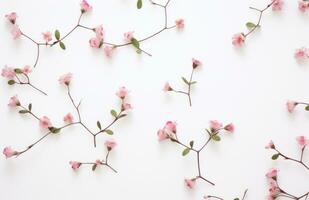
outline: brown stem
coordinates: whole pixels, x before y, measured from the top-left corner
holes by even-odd
[[[308,170],[309,170],[309,166],[304,163],[302,159],[303,153],[304,148],[302,151],[301,155],[301,159],[299,160],[289,157],[285,155],[275,148],[274,150],[281,156],[285,159],[287,160],[291,160],[292,161],[300,164],[306,168]]]

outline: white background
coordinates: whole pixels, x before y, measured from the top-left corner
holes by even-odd
[[[267,192],[267,183],[264,175],[268,169],[275,166],[280,168],[279,182],[290,194],[301,195],[308,191],[309,172],[297,164],[281,160],[276,162],[270,161],[271,153],[263,147],[272,138],[279,149],[291,156],[298,156],[300,151],[294,138],[301,134],[309,136],[309,115],[299,107],[294,114],[287,114],[285,103],[288,99],[308,101],[309,64],[296,62],[293,56],[295,48],[308,45],[309,15],[298,12],[296,0],[286,1],[284,8],[279,14],[268,10],[263,17],[262,28],[247,38],[245,47],[239,50],[232,47],[231,38],[234,33],[245,31],[245,22],[257,20],[258,13],[248,10],[249,5],[264,9],[268,1],[246,0],[222,1],[200,0],[191,1],[172,0],[168,9],[170,26],[178,16],[184,18],[186,24],[185,31],[169,30],[141,45],[154,56],[137,55],[131,46],[117,49],[112,59],[107,59],[102,52],[89,48],[88,41],[94,34],[80,28],[65,40],[67,51],[57,48],[42,48],[40,60],[31,78],[32,82],[48,92],[48,98],[27,87],[8,86],[3,78],[0,82],[1,91],[0,100],[0,147],[10,146],[21,150],[45,133],[38,128],[38,123],[30,116],[20,116],[16,110],[7,108],[8,97],[17,94],[23,103],[33,102],[33,110],[38,116],[48,115],[55,125],[62,125],[63,114],[74,111],[64,89],[57,82],[59,76],[67,72],[73,72],[72,93],[76,100],[82,99],[81,111],[87,125],[95,131],[98,118],[105,125],[111,120],[109,110],[118,106],[118,98],[114,95],[119,86],[125,85],[130,91],[130,101],[134,107],[128,118],[122,120],[113,128],[118,146],[111,154],[110,162],[120,172],[116,174],[105,168],[99,168],[93,173],[88,165],[74,172],[67,163],[71,160],[92,161],[105,155],[104,140],[109,137],[104,135],[98,136],[98,147],[94,150],[91,136],[78,126],[64,130],[60,135],[49,137],[27,153],[15,159],[0,158],[0,199],[6,200],[99,199],[135,199],[140,200],[175,199],[179,200],[200,199],[206,194],[214,194],[230,199],[240,195],[248,188],[248,199],[265,199]],[[93,12],[82,17],[82,24],[92,26],[103,24],[107,41],[122,42],[122,33],[134,29],[136,38],[142,38],[158,30],[164,22],[163,10],[150,4],[145,0],[142,10],[136,10],[136,0],[92,1]],[[18,23],[24,32],[40,40],[42,31],[59,29],[64,35],[76,22],[79,14],[79,1],[30,0],[26,1],[1,0],[0,17],[14,10],[19,14]],[[216,187],[200,181],[194,190],[189,190],[184,186],[183,178],[196,176],[196,159],[193,153],[183,159],[181,155],[182,148],[169,142],[157,143],[156,131],[168,120],[177,120],[179,136],[184,143],[194,139],[198,146],[206,140],[204,131],[210,119],[218,119],[225,123],[233,122],[237,128],[233,135],[223,135],[221,143],[211,143],[201,155],[203,174],[216,183]],[[33,63],[36,55],[36,46],[24,38],[14,41],[10,34],[10,26],[4,18],[0,22],[0,66],[8,65],[18,67]],[[193,75],[196,82],[192,95],[193,107],[189,107],[186,97],[162,92],[163,85],[168,80],[176,89],[184,87],[180,77],[190,75],[192,56],[200,59],[205,65]],[[309,151],[305,155],[307,163]]]

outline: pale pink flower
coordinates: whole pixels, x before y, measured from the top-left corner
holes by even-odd
[[[269,194],[272,196],[274,196],[280,193],[280,190],[276,181],[277,180],[271,179],[269,179]]]
[[[72,77],[72,73],[68,73],[63,75],[58,79],[58,80],[60,84],[62,84],[69,85],[71,81]]]
[[[93,37],[95,38],[91,38],[89,41],[90,46],[93,48],[100,48],[102,44],[102,39],[97,37]]]
[[[132,109],[132,108],[131,104],[127,103],[123,103],[122,105],[122,109],[123,111],[126,110]]]
[[[10,158],[11,157],[20,154],[18,152],[9,147],[5,147],[3,150],[3,154],[4,154],[6,158]]]
[[[194,69],[199,66],[202,65],[202,62],[196,59],[192,58],[192,65]]]
[[[83,0],[80,4],[81,10],[83,13],[86,12],[90,11],[91,9],[92,11],[92,6],[90,6],[88,2],[85,0]]]
[[[169,83],[167,82],[166,82],[163,89],[164,92],[173,91],[173,90]]]
[[[235,129],[234,125],[232,124],[234,123],[231,123],[227,125],[223,128],[227,131],[233,133]]]
[[[298,103],[294,101],[287,101],[286,105],[288,112],[292,113],[297,105]]]
[[[73,170],[77,170],[81,165],[83,163],[81,163],[77,161],[70,161],[69,163],[71,166]]]
[[[103,50],[105,55],[110,58],[112,55],[114,48],[108,45],[104,46]]]
[[[274,168],[270,169],[266,174],[266,177],[272,179],[277,177],[278,170]]]
[[[70,113],[69,113],[65,115],[63,119],[64,122],[68,123],[72,123],[74,119],[72,114]]]
[[[281,10],[283,6],[284,2],[283,0],[272,0],[273,4],[272,5],[272,10],[275,11]]]
[[[52,127],[52,125],[50,119],[47,117],[45,116],[41,118],[40,121],[40,126],[43,128],[47,128]]]
[[[51,41],[52,41],[52,33],[48,31],[42,33],[43,38],[46,42],[47,43]]]
[[[32,72],[31,67],[29,65],[27,65],[25,66],[20,70],[25,74],[28,74]]]
[[[103,39],[104,32],[103,27],[104,26],[101,25],[97,26],[94,30],[96,34],[96,37],[102,39]]]
[[[20,102],[16,94],[15,96],[13,96],[10,98],[8,106],[13,107],[15,107],[20,106]]]
[[[297,59],[301,59],[308,58],[308,49],[304,47],[301,48],[297,49],[296,48],[294,55],[295,58]]]
[[[308,2],[306,2],[302,0],[298,1],[298,7],[301,12],[305,12],[308,8],[309,5]]]
[[[274,197],[272,195],[268,195],[270,196],[267,196],[267,200],[274,200]]]
[[[128,42],[132,42],[130,41],[134,38],[133,37],[134,32],[133,31],[129,31],[129,32],[124,33],[124,40]]]
[[[242,46],[244,44],[245,40],[245,35],[242,33],[238,33],[234,35],[233,34],[232,40],[232,44],[235,46]]]
[[[223,127],[222,123],[216,120],[212,120],[209,122],[210,126],[211,129],[216,131],[221,129]]]
[[[13,68],[9,67],[6,65],[5,66],[2,70],[1,76],[2,76],[9,79],[14,79],[14,78],[16,74]]]
[[[309,139],[308,139],[304,136],[299,136],[297,137],[296,138],[296,139],[298,143],[301,147],[302,148],[303,148],[309,144]]]
[[[189,189],[193,189],[195,185],[195,179],[185,179],[184,182],[185,180],[185,184]]]
[[[17,39],[18,38],[22,35],[22,33],[20,29],[17,25],[14,25],[12,29],[11,28],[11,33],[13,37],[13,39]]]
[[[275,146],[272,140],[268,141],[270,142],[264,147],[267,149],[275,149]]]
[[[185,27],[184,20],[185,19],[179,19],[175,20],[175,26],[179,29],[183,29]]]
[[[162,129],[159,129],[157,132],[158,140],[161,141],[165,140],[169,138],[168,134]]]
[[[177,126],[176,123],[171,121],[167,121],[164,127],[164,131],[175,133],[176,133],[177,130],[176,127]]]
[[[13,24],[15,24],[17,18],[17,14],[14,12],[9,13],[11,14],[6,14],[5,17]]]
[[[98,159],[94,162],[98,165],[102,165],[103,163],[104,162]]]
[[[128,92],[128,90],[123,86],[121,87],[120,87],[118,91],[117,90],[116,94],[119,98],[123,99],[127,96]]]
[[[109,151],[113,149],[117,144],[114,140],[110,139],[106,141],[104,142],[106,143],[104,143],[107,148]]]

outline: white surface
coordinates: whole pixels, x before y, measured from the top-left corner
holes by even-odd
[[[291,193],[298,195],[308,191],[309,174],[301,167],[285,161],[274,162],[270,160],[271,153],[263,148],[271,137],[280,149],[294,157],[300,152],[294,138],[301,133],[308,136],[309,124],[309,115],[300,109],[291,115],[286,112],[285,103],[288,99],[308,101],[309,65],[296,63],[293,57],[294,49],[308,44],[309,14],[301,14],[297,9],[297,1],[287,1],[281,13],[266,12],[262,22],[262,29],[250,36],[245,47],[239,51],[231,47],[232,34],[245,30],[245,22],[257,20],[257,13],[249,10],[248,6],[264,7],[269,1],[246,0],[222,1],[200,0],[191,1],[172,0],[168,10],[171,24],[178,16],[185,19],[186,27],[183,32],[168,31],[142,44],[144,49],[153,54],[152,58],[145,55],[138,56],[131,47],[118,49],[111,60],[106,59],[102,52],[91,49],[88,45],[88,40],[93,34],[83,30],[77,31],[65,40],[67,50],[63,51],[59,48],[43,49],[37,68],[31,76],[33,83],[46,90],[50,96],[46,97],[26,87],[9,87],[3,78],[0,82],[1,91],[0,100],[0,148],[9,145],[18,149],[24,148],[43,134],[39,129],[36,121],[29,116],[22,116],[7,107],[8,98],[16,93],[24,103],[32,102],[34,111],[39,115],[48,115],[54,123],[61,124],[62,117],[69,111],[74,112],[64,90],[57,82],[58,76],[71,71],[74,75],[72,86],[73,97],[83,99],[81,111],[88,125],[94,129],[97,119],[107,123],[110,119],[109,109],[118,105],[118,100],[114,94],[119,86],[124,85],[130,89],[130,100],[134,106],[129,118],[122,120],[113,129],[119,146],[112,152],[110,162],[120,172],[116,174],[102,167],[93,173],[90,168],[83,167],[75,174],[68,165],[69,160],[92,160],[105,155],[103,143],[107,136],[98,137],[98,147],[94,150],[91,138],[83,129],[76,127],[64,131],[61,135],[50,137],[27,153],[15,159],[0,158],[0,176],[1,200],[103,199],[175,199],[179,200],[202,199],[204,194],[215,194],[230,199],[240,195],[248,188],[248,199],[264,199],[267,194],[267,186],[264,174],[272,166],[280,167],[280,184]],[[134,29],[136,37],[142,37],[157,30],[163,22],[162,9],[151,5],[145,0],[143,10],[137,11],[134,0],[92,1],[94,11],[82,19],[83,24],[91,26],[103,24],[108,41],[121,41],[123,32]],[[39,40],[42,31],[59,29],[63,33],[69,30],[75,23],[79,14],[79,1],[34,1],[2,0],[0,8],[0,17],[13,10],[19,14],[18,23],[25,32]],[[236,127],[235,134],[224,136],[222,142],[210,145],[201,157],[202,167],[205,176],[217,184],[213,187],[200,181],[193,191],[185,189],[183,178],[196,175],[196,161],[193,155],[182,158],[180,147],[168,142],[161,144],[157,143],[156,131],[168,120],[177,120],[180,138],[184,141],[196,140],[197,145],[204,141],[204,130],[210,119],[217,119],[226,123],[233,122]],[[12,40],[8,25],[4,19],[0,21],[1,65],[20,66],[33,63],[36,51],[35,46],[26,39]],[[192,95],[193,107],[189,108],[187,99],[181,96],[164,94],[161,90],[166,80],[176,87],[182,88],[180,76],[189,76],[192,56],[202,60],[205,65],[193,75],[197,82]],[[308,151],[305,155],[308,162]]]

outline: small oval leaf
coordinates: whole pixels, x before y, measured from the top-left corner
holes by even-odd
[[[112,130],[107,129],[107,130],[104,131],[109,135],[113,135],[114,134]]]
[[[56,30],[55,33],[55,37],[58,41],[60,38],[60,34],[59,30]]]
[[[64,50],[66,49],[65,44],[63,42],[59,42],[60,47]]]
[[[137,3],[137,8],[140,9],[142,8],[142,0],[138,0]]]
[[[186,156],[190,151],[190,148],[187,148],[183,150],[182,155],[182,156]]]
[[[248,29],[252,29],[253,28],[257,26],[255,24],[251,22],[247,22],[246,25],[246,26]]]

